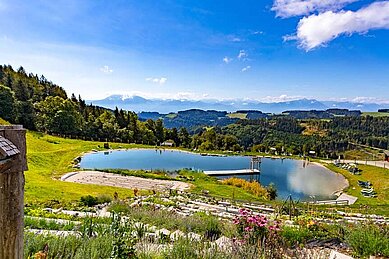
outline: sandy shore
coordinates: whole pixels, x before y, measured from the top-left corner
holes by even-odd
[[[125,176],[116,174],[108,173],[97,171],[79,171],[66,174],[60,178],[63,181],[72,182],[86,184],[93,184],[132,189],[136,188],[142,190],[166,190],[171,189],[183,191],[190,189],[190,184],[178,181],[177,181],[150,179],[131,176]]]
[[[334,193],[340,193],[345,189],[349,187],[350,185],[347,179],[341,174],[333,171],[329,169],[324,165],[322,163],[316,162],[308,162],[311,163],[326,169],[330,171],[332,173],[339,176],[343,177],[343,179],[344,179],[342,188],[341,188]]]

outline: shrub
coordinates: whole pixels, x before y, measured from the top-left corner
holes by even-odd
[[[108,203],[112,201],[112,197],[108,195],[104,194],[100,195],[98,195],[97,198],[97,204],[99,204]]]
[[[83,196],[80,198],[80,202],[84,205],[90,207],[94,206],[98,204],[98,199],[96,197],[89,195],[85,196]]]

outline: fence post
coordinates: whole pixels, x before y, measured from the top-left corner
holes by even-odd
[[[24,171],[27,170],[26,153],[26,132],[21,125],[15,125],[11,126],[0,126],[0,259],[23,259],[24,214]]]

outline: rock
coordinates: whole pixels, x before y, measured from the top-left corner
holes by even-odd
[[[347,255],[341,253],[334,250],[331,250],[330,256],[329,259],[352,259],[354,258]]]
[[[224,236],[221,236],[220,238],[215,241],[216,244],[219,248],[223,249],[228,248],[232,246],[232,241],[231,239]]]

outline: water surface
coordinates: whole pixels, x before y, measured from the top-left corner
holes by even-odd
[[[240,156],[216,157],[218,156],[202,156],[198,154],[169,150],[164,151],[151,149],[132,149],[128,150],[120,150],[105,152],[90,153],[85,155],[81,161],[81,168],[98,169],[108,168],[123,169],[142,169],[146,170],[157,169],[161,169],[170,171],[185,168],[190,168],[194,170],[222,170],[247,169],[250,165],[250,157]],[[260,175],[244,175],[234,176],[246,179],[250,179],[254,178],[259,180],[261,184],[266,186],[273,182],[277,188],[279,197],[284,198],[290,194],[295,199],[307,200],[308,199],[326,199],[334,197],[333,193],[343,188],[345,184],[345,179],[342,175],[334,173],[322,166],[310,163],[307,166],[302,160],[262,158],[261,169]],[[219,176],[220,179],[232,176]]]

